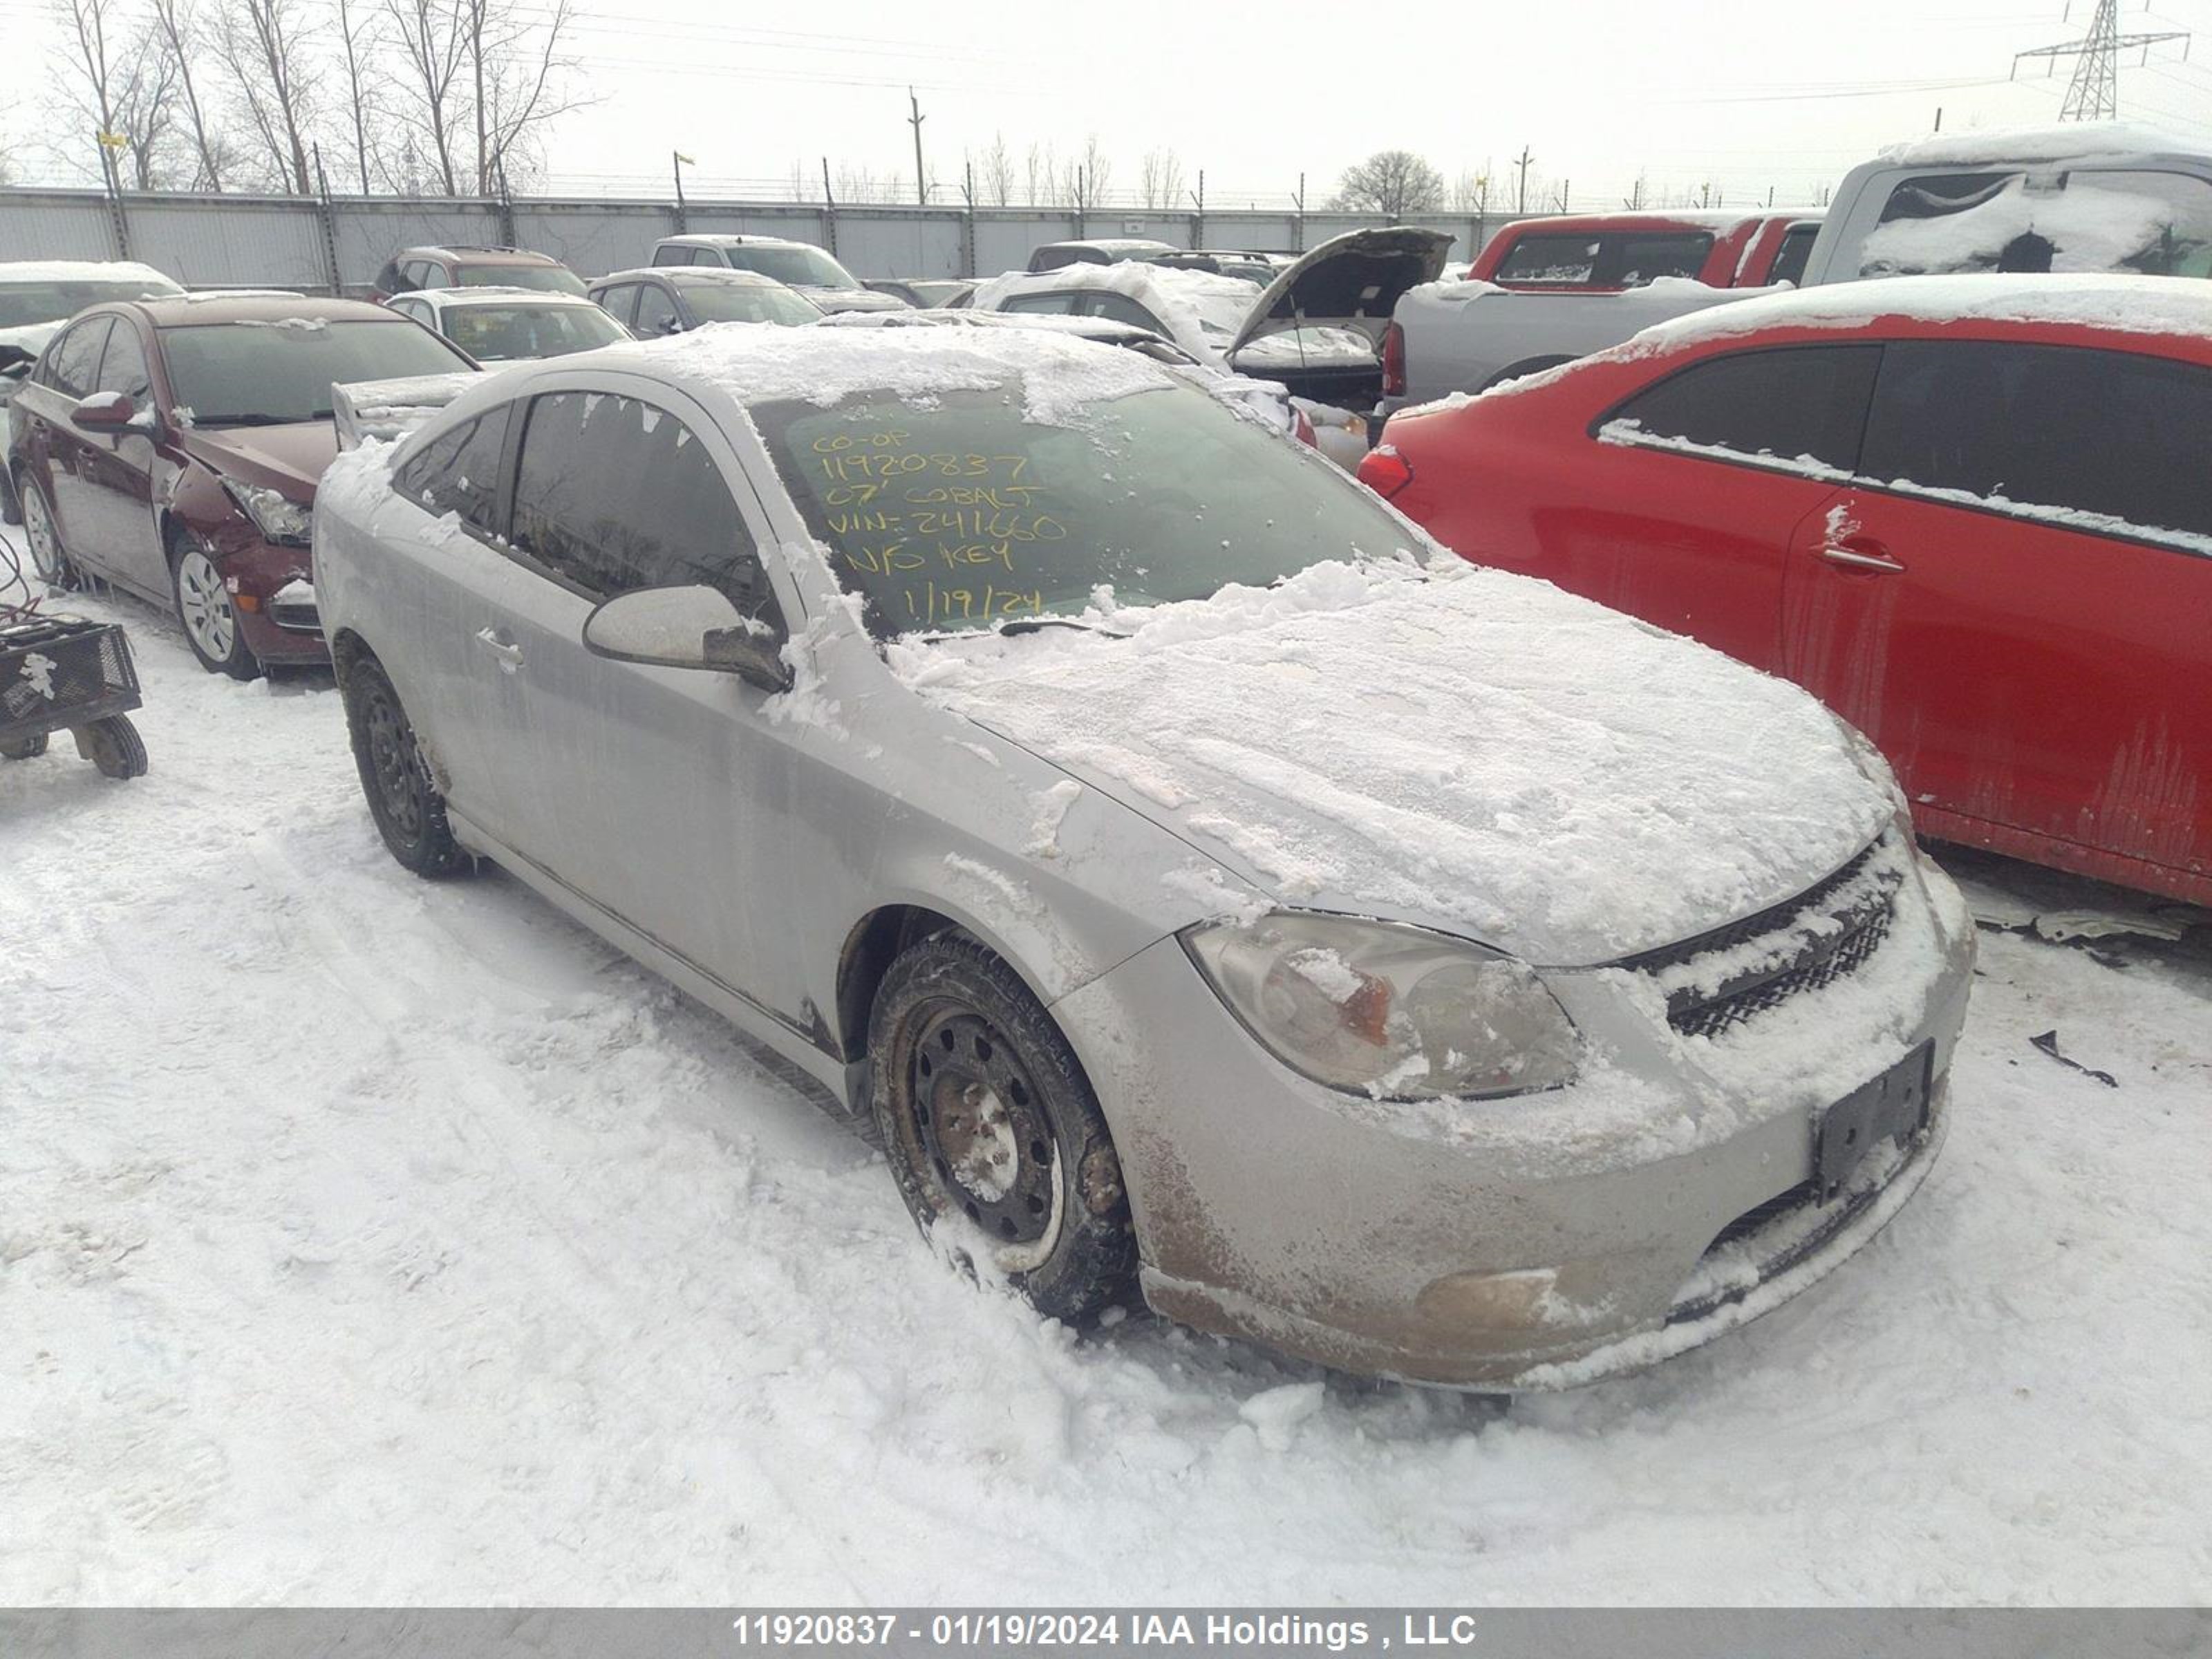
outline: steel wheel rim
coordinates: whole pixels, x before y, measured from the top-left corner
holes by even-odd
[[[34,485],[27,485],[23,494],[27,534],[35,573],[46,583],[58,584],[61,579],[62,566],[57,531],[49,515],[42,492]]]
[[[221,662],[229,659],[236,639],[236,613],[221,578],[204,553],[195,548],[188,550],[179,562],[178,582],[181,618],[191,641],[210,658]]]
[[[947,1214],[963,1214],[990,1242],[994,1260],[1002,1271],[1020,1272],[1040,1265],[1057,1245],[1064,1210],[1062,1159],[1036,1081],[1012,1045],[991,1022],[964,1004],[940,1003],[925,1010],[907,1070],[917,1152]]]
[[[421,799],[416,785],[419,769],[411,735],[392,698],[379,692],[370,699],[365,721],[372,769],[386,814],[403,838],[412,841],[419,836],[422,823]]]

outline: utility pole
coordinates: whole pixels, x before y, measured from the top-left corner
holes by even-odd
[[[1527,210],[1527,182],[1528,172],[1534,159],[1525,143],[1522,151],[1515,165],[1518,171],[1519,179],[1516,200],[1516,216],[1525,216]]]
[[[910,115],[908,118],[913,131],[916,177],[917,204],[927,205],[927,178],[924,167],[921,126],[926,118],[919,109],[918,100],[911,86],[909,91]]]
[[[2178,40],[2185,42],[2184,58],[2191,35],[2185,30],[2120,34],[2118,25],[2118,0],[2099,0],[2087,34],[2080,41],[2016,53],[2013,67],[2015,76],[2021,59],[2047,59],[2054,71],[2057,59],[2069,57],[2075,58],[2074,74],[2059,114],[2062,122],[2109,120],[2118,118],[2118,74],[2119,52],[2142,47],[2147,63],[2149,46]]]
[[[679,235],[688,232],[688,208],[682,182],[682,167],[693,160],[679,151],[672,150],[672,159],[676,200],[676,221]]]

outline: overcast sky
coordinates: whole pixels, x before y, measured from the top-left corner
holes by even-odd
[[[654,175],[681,147],[707,178],[784,179],[794,159],[858,161],[912,176],[906,83],[921,96],[929,164],[947,182],[1000,131],[1018,150],[1033,140],[1077,150],[1093,132],[1115,162],[1115,185],[1133,187],[1142,152],[1163,145],[1207,172],[1208,200],[1225,206],[1295,186],[1302,169],[1316,203],[1346,162],[1382,146],[1413,148],[1451,176],[1464,167],[1500,176],[1526,143],[1548,190],[1569,182],[1577,198],[1623,194],[1643,168],[1655,187],[1807,198],[1880,143],[1925,132],[1942,107],[1946,129],[2054,120],[2068,70],[2006,84],[2014,52],[2078,36],[2094,0],[2023,6],[2015,0],[1778,0],[1694,5],[1575,0],[1505,7],[1468,0],[1389,0],[1384,4],[1225,3],[1225,0],[1108,0],[1079,8],[1038,0],[966,0],[952,6],[846,0],[831,8],[729,6],[721,0],[589,0],[588,31],[577,38],[601,104],[564,122],[550,156],[556,175]],[[2123,69],[2123,112],[2197,134],[2212,134],[2212,38],[2199,64],[2160,47],[2149,68]],[[2156,14],[2124,0],[2124,28],[2212,27],[2212,3],[2164,0]]]
[[[928,163],[947,187],[999,132],[1018,155],[1032,142],[1068,155],[1094,135],[1114,164],[1113,187],[1133,190],[1146,150],[1171,148],[1192,184],[1202,166],[1212,205],[1284,198],[1306,174],[1310,204],[1321,205],[1346,163],[1383,146],[1417,149],[1450,177],[1489,168],[1499,204],[1513,204],[1513,161],[1525,143],[1533,152],[1531,205],[1567,185],[1578,204],[1612,204],[1644,172],[1656,199],[1709,185],[1724,201],[1811,199],[1879,144],[1926,132],[1942,108],[1946,130],[2055,119],[2070,64],[2006,83],[2015,52],[2078,37],[2095,0],[1769,0],[1759,4],[1562,0],[1506,7],[1468,0],[1261,4],[1252,0],[972,0],[772,6],[719,0],[584,0],[572,46],[591,106],[562,118],[548,146],[551,188],[665,195],[672,149],[696,158],[687,179],[696,194],[788,185],[795,163],[817,180],[821,160],[912,179],[907,85],[921,96]],[[2212,137],[2212,0],[2123,0],[2124,28],[2202,28],[2200,63],[2168,46],[2122,70],[2122,113],[2197,137]],[[20,135],[35,118],[36,88],[15,69],[54,35],[40,0],[0,0],[14,97],[7,122]]]

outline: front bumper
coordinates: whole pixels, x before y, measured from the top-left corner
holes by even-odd
[[[1674,1040],[1612,969],[1550,978],[1601,1060],[1575,1086],[1510,1101],[1401,1106],[1346,1097],[1290,1074],[1237,1026],[1170,939],[1054,1006],[1091,1077],[1115,1135],[1137,1225],[1146,1299],[1167,1317],[1347,1370],[1437,1385],[1507,1392],[1573,1386],[1655,1362],[1732,1329],[1811,1285],[1857,1249],[1900,1207],[1932,1163],[1945,1127],[1944,1080],[1967,1002],[1972,927],[1954,904],[1945,921],[1915,885],[1888,941],[1854,980],[1809,995],[1797,1014],[1826,1029],[1796,1073],[1777,1060],[1774,1027],[1729,1043]],[[1815,1126],[1828,1106],[1925,1044],[1932,1050],[1929,1126],[1906,1149],[1869,1155],[1829,1206],[1789,1202],[1814,1176]]]
[[[214,542],[215,561],[234,601],[246,645],[262,663],[280,665],[319,664],[330,659],[310,584],[310,553],[307,548],[274,544],[238,526]]]

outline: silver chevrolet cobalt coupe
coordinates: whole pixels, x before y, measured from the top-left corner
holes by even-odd
[[[1945,1128],[1944,1079],[1966,1002],[1972,931],[1954,888],[1919,855],[1881,761],[1805,695],[1683,639],[1443,551],[1333,466],[1131,352],[1017,331],[781,331],[732,325],[486,376],[397,443],[353,449],[325,477],[314,522],[318,585],[370,814],[401,864],[436,878],[488,858],[819,1079],[880,1144],[921,1224],[1000,1269],[1044,1314],[1077,1322],[1131,1293],[1174,1319],[1356,1371],[1487,1390],[1562,1387],[1660,1359],[1741,1323],[1812,1283],[1872,1237],[1921,1182]]]

